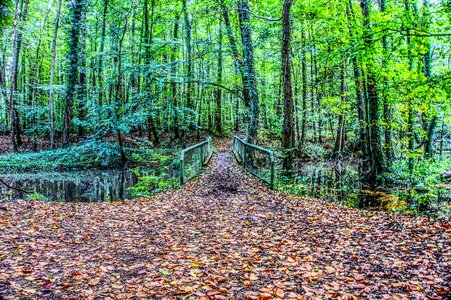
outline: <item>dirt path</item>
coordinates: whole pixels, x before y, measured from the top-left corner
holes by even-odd
[[[0,298],[9,299],[285,299],[381,299],[445,299],[450,296],[451,264],[450,224],[383,213],[371,213],[332,205],[316,200],[289,196],[269,190],[258,181],[242,173],[229,150],[229,144],[220,145],[207,171],[198,181],[190,182],[182,188],[147,199],[119,203],[81,204],[48,203],[19,201],[14,204],[0,202],[9,209],[0,213]]]

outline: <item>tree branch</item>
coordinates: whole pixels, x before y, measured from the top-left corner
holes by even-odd
[[[242,95],[241,95],[235,91],[221,84],[213,82],[209,82],[198,80],[192,80],[189,82],[194,83],[195,83],[203,85],[209,85],[217,87],[229,92],[233,94],[239,98],[243,100],[243,99]],[[162,83],[169,84],[184,84],[188,82],[186,81],[162,81]]]
[[[410,36],[423,37],[447,37],[451,36],[451,33],[418,33],[410,32],[409,34]],[[407,35],[407,33],[403,32],[406,30],[392,29],[386,29],[388,30],[399,33],[402,35]],[[414,28],[413,30],[415,30]]]
[[[14,190],[28,194],[32,194],[34,192],[27,191],[20,188],[17,188],[10,185],[5,182],[4,180],[0,179],[0,183],[1,183],[7,187],[11,189],[15,189]]]

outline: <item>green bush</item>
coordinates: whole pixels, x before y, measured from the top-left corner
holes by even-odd
[[[19,153],[0,155],[0,172],[22,171],[61,170],[76,170],[100,168],[115,167],[121,166],[122,164],[119,145],[113,143],[94,141],[89,141],[81,145],[76,145],[71,147],[30,153]],[[134,165],[138,164],[145,165],[167,165],[173,160],[173,156],[155,152],[148,148],[137,149],[135,148],[124,148],[128,162]]]
[[[49,150],[33,153],[17,153],[4,155],[0,156],[0,172],[15,170],[26,171],[51,170],[63,170],[86,169],[113,166],[121,163],[120,152],[116,144],[96,142],[88,142],[88,143],[67,148],[63,148],[54,150]]]
[[[428,159],[415,161],[412,170],[409,170],[408,165],[408,160],[404,159],[393,163],[391,172],[384,177],[392,184],[405,185],[410,185],[419,189],[423,189],[427,190],[436,187],[442,180],[441,175],[447,171],[451,170],[451,159]]]
[[[26,197],[26,199],[29,200],[46,201],[48,201],[48,198],[45,196],[39,193],[35,192],[31,194],[28,194]]]
[[[135,198],[140,197],[144,197],[149,196],[175,188],[180,185],[179,181],[174,178],[170,177],[171,178],[164,178],[167,177],[163,172],[160,176],[151,175],[149,176],[140,174],[138,169],[136,169],[135,172],[138,177],[138,182],[135,186],[130,188],[132,192],[132,196]]]

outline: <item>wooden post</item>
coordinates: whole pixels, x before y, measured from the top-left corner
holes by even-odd
[[[180,184],[183,185],[184,183],[184,152],[183,150],[181,154],[180,169]]]

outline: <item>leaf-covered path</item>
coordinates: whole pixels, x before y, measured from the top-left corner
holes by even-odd
[[[147,199],[117,203],[84,204],[80,203],[0,202],[7,210],[0,210],[0,299],[259,299],[381,299],[447,299],[450,295],[451,267],[451,223],[343,208],[318,200],[288,196],[268,189],[255,179],[242,174],[230,153],[223,148],[215,156],[207,172],[196,182],[191,182],[182,188]]]

